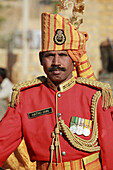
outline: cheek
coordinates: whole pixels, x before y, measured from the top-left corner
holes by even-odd
[[[68,68],[70,68],[70,70],[73,70],[74,69],[74,65],[71,59],[66,60],[64,61],[64,65]]]
[[[72,64],[70,67],[70,71],[71,73],[74,69],[74,66]]]
[[[42,63],[44,68],[49,68],[51,66],[51,62],[47,59],[44,59]]]
[[[47,61],[43,61],[43,69],[45,73],[48,73],[48,68],[52,67],[51,66],[51,64]]]
[[[67,67],[69,72],[72,72],[74,68],[74,66],[73,62],[68,63],[68,66]]]

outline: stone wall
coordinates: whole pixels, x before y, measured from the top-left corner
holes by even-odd
[[[7,54],[7,50],[3,49],[0,49],[0,67],[8,68],[7,67],[7,61],[8,59]]]
[[[34,79],[32,78],[39,76],[44,75],[43,69],[41,65],[40,66],[39,55],[38,56],[39,52],[38,50],[29,50],[27,60],[27,67],[28,67],[27,71],[27,75],[24,75],[23,72],[23,66],[24,68],[23,61],[23,51],[20,49],[16,49],[12,50],[11,54],[10,54],[8,59],[7,55],[8,57],[8,51],[6,50],[0,49],[0,67],[3,67],[8,69],[9,73],[10,74],[8,74],[13,83],[15,83],[26,80],[30,79]],[[15,61],[16,62],[12,63],[12,58],[14,58],[15,56]],[[9,67],[10,68],[7,67],[8,65],[12,67],[11,68]],[[10,71],[11,69],[11,73]]]
[[[89,37],[89,39],[87,45],[87,52],[92,65],[97,77],[100,70],[102,70],[102,67],[100,55],[100,44],[104,41],[106,41],[108,37],[112,40],[113,38],[113,19],[112,21],[113,15],[113,1],[111,0],[95,0],[89,1],[91,0],[85,0],[86,5],[85,8],[84,18],[84,22],[83,26],[82,24],[80,29],[85,31],[88,33]]]

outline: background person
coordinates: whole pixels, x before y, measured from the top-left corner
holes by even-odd
[[[9,101],[10,103],[11,97],[13,84],[12,83],[7,77],[7,70],[5,68],[1,68],[0,66],[0,120],[1,120],[7,109],[8,105]]]

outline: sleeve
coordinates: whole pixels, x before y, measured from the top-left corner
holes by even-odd
[[[103,170],[112,170],[113,168],[113,121],[112,119],[113,107],[108,108],[107,110],[103,110],[102,108],[101,99],[99,99],[97,110],[97,114],[98,128],[98,137],[101,150],[101,158]]]
[[[19,104],[18,106],[14,108],[8,107],[8,108],[5,115],[4,116],[0,123],[0,166],[2,166],[11,153],[17,148],[20,143],[22,139],[22,127],[21,122],[20,109]]]

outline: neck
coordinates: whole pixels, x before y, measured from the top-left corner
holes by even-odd
[[[60,82],[57,82],[57,83],[53,81],[51,81],[48,77],[47,79],[47,83],[49,86],[50,87],[54,90],[56,91],[60,91],[62,89],[60,89],[63,84],[65,84],[65,83],[73,78],[73,76],[71,76],[71,77],[67,79]]]

